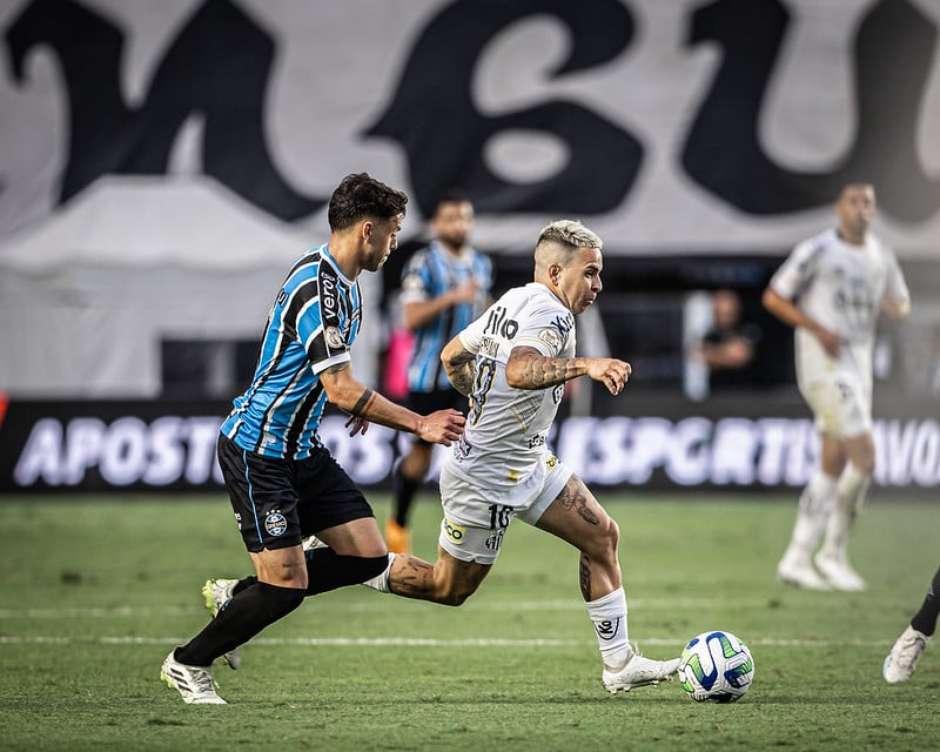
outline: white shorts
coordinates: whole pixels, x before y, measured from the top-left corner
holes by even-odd
[[[490,565],[494,563],[499,553],[505,533],[513,518],[517,516],[530,525],[535,525],[549,506],[559,495],[574,472],[554,456],[546,453],[527,478],[508,491],[496,491],[468,482],[451,471],[447,462],[443,465],[440,476],[440,486],[444,518],[441,524],[439,544],[448,553],[459,560]]]
[[[872,430],[871,404],[871,390],[863,385],[860,380],[848,374],[836,372],[823,378],[819,378],[800,386],[801,393],[815,416],[815,423],[817,430],[839,440],[858,437]]]

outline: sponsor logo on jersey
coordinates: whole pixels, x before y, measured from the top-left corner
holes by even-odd
[[[498,551],[501,545],[504,535],[504,531],[500,530],[492,534],[485,540],[484,545],[487,550],[494,551]]]
[[[342,349],[345,344],[342,334],[338,328],[334,326],[328,326],[325,330],[325,337],[328,347],[332,350]]]
[[[464,527],[445,518],[443,523],[446,536],[451,542],[457,545],[461,545],[463,543],[465,536],[465,529]]]
[[[605,620],[594,624],[595,629],[600,639],[607,641],[612,640],[618,633],[621,620],[621,617],[617,617],[616,620]]]
[[[266,515],[264,523],[265,530],[273,537],[278,537],[284,534],[287,530],[287,521],[284,515],[277,510],[273,510]]]
[[[537,447],[544,446],[546,442],[545,434],[539,434],[534,436],[529,437],[528,442],[528,448],[532,449]]]

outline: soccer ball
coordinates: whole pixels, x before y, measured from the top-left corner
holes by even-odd
[[[700,702],[736,702],[747,692],[753,680],[755,669],[753,658],[747,646],[731,633],[719,631],[701,633],[689,641],[682,653],[679,671],[681,686],[689,695],[691,699]]]

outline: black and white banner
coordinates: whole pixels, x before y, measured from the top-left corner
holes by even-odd
[[[214,451],[225,404],[169,403],[27,403],[13,401],[0,428],[0,492],[163,490],[221,490],[221,478]],[[740,403],[738,412],[723,406],[721,416],[713,409],[667,410],[653,416],[636,403],[630,416],[568,418],[559,422],[549,438],[550,448],[592,486],[603,488],[782,490],[804,485],[817,462],[818,443],[811,421],[796,410],[781,410],[782,415],[756,413],[753,403]],[[875,484],[911,492],[940,488],[940,420],[936,417],[884,417],[875,422],[874,434],[877,451]],[[386,485],[405,438],[382,426],[371,426],[366,435],[350,438],[343,426],[345,419],[336,415],[325,418],[319,433],[335,457],[356,482],[364,486]]]
[[[903,259],[932,257],[940,227],[940,4],[929,0],[615,0],[348,0],[332,3],[291,0],[7,0],[0,7],[0,259],[22,268],[49,267],[61,260],[127,264],[175,263],[234,267],[279,252],[293,254],[326,231],[324,204],[342,174],[365,169],[407,190],[417,204],[405,232],[416,232],[440,191],[459,184],[476,200],[480,220],[476,241],[484,247],[526,250],[543,222],[575,215],[593,224],[613,253],[710,252],[779,252],[831,222],[830,204],[842,182],[863,177],[877,184],[884,221],[881,229]]]

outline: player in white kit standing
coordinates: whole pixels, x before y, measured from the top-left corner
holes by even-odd
[[[366,584],[385,592],[457,606],[476,590],[499,555],[506,530],[515,517],[564,539],[580,551],[579,585],[595,630],[603,662],[602,684],[611,693],[668,679],[677,669],[679,660],[655,661],[638,655],[628,641],[627,608],[618,557],[619,529],[580,479],[546,449],[546,439],[563,392],[564,382],[585,375],[604,384],[611,394],[619,394],[630,375],[630,364],[613,358],[575,358],[575,316],[592,304],[601,290],[601,238],[576,221],[561,220],[542,229],[535,251],[535,282],[510,290],[444,348],[441,358],[454,387],[472,399],[465,432],[443,464],[440,481],[444,517],[440,532],[438,558],[434,565],[410,555],[397,555],[383,574]]]
[[[814,414],[821,441],[821,463],[800,497],[798,514],[789,545],[776,570],[781,581],[808,589],[858,591],[865,589],[865,582],[847,561],[848,532],[864,502],[875,462],[871,415],[872,393],[872,355],[876,321],[881,311],[896,319],[908,315],[911,306],[908,290],[893,252],[869,230],[876,208],[874,188],[869,183],[846,184],[836,204],[839,226],[800,243],[773,277],[763,297],[765,308],[795,329],[796,372],[799,390]]]

